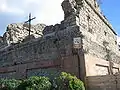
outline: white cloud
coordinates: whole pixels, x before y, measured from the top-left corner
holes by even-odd
[[[33,3],[39,3],[40,0],[24,0],[24,1],[26,4]]]
[[[33,16],[37,17],[35,18],[37,19],[33,21],[36,22],[48,24],[53,24],[58,23],[62,20],[63,20],[64,15],[61,7],[61,2],[64,0],[0,0],[3,2],[1,3],[0,4],[0,13],[4,13],[5,12],[14,14],[19,15],[21,15],[22,18],[27,17],[28,13],[31,12]],[[26,18],[25,19],[26,21]]]
[[[2,3],[0,3],[0,12],[5,10],[6,6],[7,8],[6,4],[6,0],[2,0]]]
[[[62,20],[63,20],[64,15],[62,10],[61,5],[62,0],[53,0],[47,1],[49,0],[44,0],[45,3],[43,5],[41,11],[39,11],[35,12],[35,16],[37,17],[37,21],[40,21],[47,24],[54,24],[60,22]]]
[[[21,9],[16,7],[17,8],[8,7],[7,2],[7,0],[2,0],[2,3],[0,3],[0,13],[7,13],[5,12],[9,13],[18,14],[23,14],[25,12]]]

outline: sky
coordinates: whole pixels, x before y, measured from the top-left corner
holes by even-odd
[[[64,16],[61,6],[61,2],[64,0],[0,0],[0,35],[2,35],[5,31],[8,24],[15,23],[22,23],[28,19],[28,15],[31,11],[33,17],[37,17],[36,18],[33,22],[33,24],[39,23],[43,23],[49,25],[59,23],[63,20]],[[101,0],[100,7],[101,5],[101,9],[104,14],[112,25],[119,37],[120,35],[120,14],[119,10],[120,6],[120,0]]]
[[[102,3],[100,4],[101,8],[102,11],[112,25],[119,37],[120,35],[120,10],[119,12],[120,6],[120,0],[101,0]]]
[[[64,0],[0,0],[0,35],[2,35],[6,30],[7,25],[13,23],[22,23],[26,21],[27,19],[28,21],[28,15],[31,11],[32,15],[32,17],[36,17],[36,18],[32,23],[34,24],[39,23],[43,23],[49,25],[59,23],[64,19],[64,14],[61,7],[61,2]]]

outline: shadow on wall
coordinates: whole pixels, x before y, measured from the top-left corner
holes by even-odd
[[[24,40],[23,38],[23,42],[29,41],[30,40],[35,39],[35,36],[33,35],[29,35],[31,36],[26,36]]]

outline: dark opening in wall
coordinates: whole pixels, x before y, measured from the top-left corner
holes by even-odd
[[[119,50],[120,52],[120,45],[118,45]]]
[[[107,32],[105,30],[104,33],[105,37],[107,34]]]
[[[115,41],[115,45],[117,45],[117,41]]]
[[[90,16],[88,14],[87,18],[88,24],[88,33],[89,31],[92,35],[93,31],[90,27]]]
[[[53,43],[56,44],[58,40],[59,39],[55,39]]]
[[[89,14],[87,17],[88,23],[90,19],[90,18]]]
[[[89,32],[92,34],[93,34],[93,31],[90,27],[88,31]]]

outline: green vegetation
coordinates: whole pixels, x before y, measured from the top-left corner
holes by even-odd
[[[56,77],[52,80],[51,80],[47,77],[42,77],[34,76],[24,80],[7,79],[1,79],[0,82],[0,90],[85,90],[84,85],[76,76],[72,76],[71,74],[68,74],[64,72],[63,72],[57,77]]]
[[[22,82],[18,87],[17,90],[50,90],[52,85],[49,79],[50,78],[44,77],[40,77],[35,76],[31,77],[23,81]]]
[[[0,82],[0,90],[16,90],[16,89],[22,82],[23,81],[12,79],[1,79]]]

